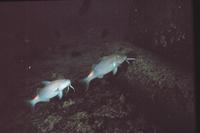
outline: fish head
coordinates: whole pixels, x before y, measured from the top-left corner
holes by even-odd
[[[120,64],[124,62],[127,58],[128,57],[124,54],[119,55],[121,54],[117,55],[116,55],[115,59],[115,63],[118,64]]]
[[[71,85],[71,81],[67,79],[63,79],[61,80],[60,81],[60,85],[59,90],[63,90],[70,85]]]

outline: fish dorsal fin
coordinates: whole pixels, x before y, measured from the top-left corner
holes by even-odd
[[[42,81],[42,84],[47,85],[51,83],[51,81]]]

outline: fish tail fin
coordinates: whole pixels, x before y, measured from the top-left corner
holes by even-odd
[[[86,87],[88,91],[89,85],[91,80],[87,77],[83,79],[82,82],[86,84]]]
[[[82,80],[82,82],[86,84],[86,86],[87,90],[88,90],[90,82],[91,82],[91,79],[92,81],[95,77],[93,72],[91,72],[87,77]]]
[[[28,102],[26,103],[30,104],[28,105],[32,107],[32,109],[34,109],[36,104],[39,102],[39,97],[37,95],[34,99],[26,101]]]

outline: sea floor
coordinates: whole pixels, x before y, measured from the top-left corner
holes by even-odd
[[[91,42],[89,37],[82,40],[73,39],[69,40],[62,38],[52,46],[48,47],[41,58],[34,61],[33,63],[24,65],[24,73],[18,73],[16,76],[16,81],[12,83],[14,91],[10,93],[10,102],[1,123],[1,132],[8,133],[12,132],[17,133],[188,133],[192,133],[195,128],[194,121],[195,117],[194,108],[194,95],[193,78],[192,73],[183,70],[177,66],[172,64],[168,61],[148,51],[137,47],[133,44],[126,42],[114,42],[97,39]],[[114,53],[125,53],[130,57],[135,57],[136,61],[129,63],[131,64],[124,63],[120,66],[116,75],[108,74],[103,78],[92,81],[88,90],[86,92],[86,86],[80,82],[90,72],[92,65],[96,63],[102,56],[108,55]],[[41,81],[46,80],[54,80],[60,78],[66,78],[71,80],[76,92],[71,91],[67,94],[60,100],[56,97],[49,102],[45,103],[38,103],[33,111],[27,104],[26,101],[34,97],[38,88],[42,86]]]

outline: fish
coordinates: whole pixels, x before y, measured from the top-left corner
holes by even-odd
[[[71,85],[71,81],[68,79],[56,79],[58,80],[50,81],[42,81],[42,84],[44,84],[44,87],[40,89],[37,93],[37,94],[33,99],[28,101],[29,104],[34,108],[37,103],[42,102],[49,102],[51,98],[56,97],[54,96],[58,96],[60,100],[63,96],[63,91],[66,87],[67,89],[67,93],[71,87],[74,91],[75,91],[74,87]]]
[[[87,90],[89,87],[90,82],[96,78],[100,78],[100,79],[104,77],[104,75],[109,74],[107,73],[113,72],[113,74],[114,76],[117,72],[119,66],[125,61],[129,64],[130,59],[131,60],[135,60],[135,58],[129,58],[124,54],[114,54],[106,56],[105,56],[101,58],[100,58],[98,63],[93,65],[92,68],[92,69],[88,76],[83,79],[82,82],[86,83]]]

